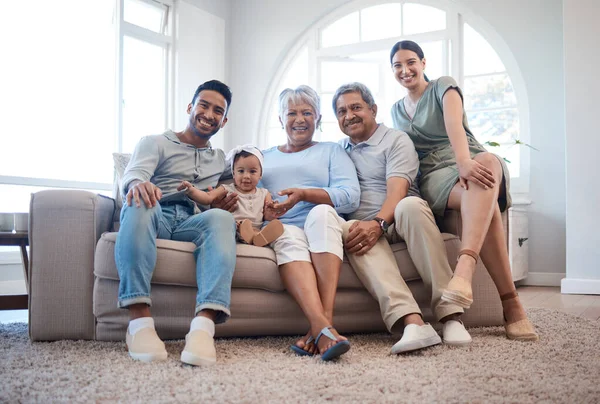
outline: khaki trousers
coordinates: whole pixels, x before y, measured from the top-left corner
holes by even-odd
[[[386,237],[381,237],[372,249],[362,256],[347,254],[350,264],[361,281],[374,298],[378,300],[382,317],[390,333],[399,319],[409,314],[421,312],[410,290],[402,277],[389,243],[402,240],[406,242],[409,254],[427,289],[431,289],[431,308],[437,321],[449,315],[464,312],[461,307],[440,300],[442,293],[453,275],[448,261],[444,242],[431,210],[426,201],[417,197],[406,197],[397,204],[394,214],[395,224],[391,226]],[[349,221],[343,225],[343,241],[347,238],[349,228],[354,221]],[[403,323],[397,325],[403,328]]]

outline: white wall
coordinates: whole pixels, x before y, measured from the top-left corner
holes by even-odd
[[[598,116],[596,112],[600,90],[600,81],[598,77],[598,66],[600,66],[600,47],[598,43],[600,36],[600,3],[596,0],[563,0],[565,93],[566,109],[566,166],[568,175],[566,185],[567,198],[566,211],[566,221],[567,277],[562,282],[562,293],[579,293],[600,294],[600,219],[597,210],[600,205],[600,193],[597,161],[600,148],[600,131],[598,127]]]
[[[530,258],[529,271],[535,274],[548,272],[557,285],[565,271],[565,163],[562,9],[562,0],[454,0],[457,6],[472,12],[485,20],[505,41],[514,55],[525,80],[529,97],[531,141],[541,152],[531,152],[530,223],[529,243]],[[300,7],[295,0],[245,0],[232,3],[231,24],[231,85],[235,95],[229,127],[231,135],[225,142],[226,149],[250,140],[256,135],[260,111],[269,83],[286,53],[302,33],[314,23],[349,0],[305,0]]]
[[[203,10],[198,7],[206,7],[214,2],[207,1],[190,3],[181,0],[177,5],[175,42],[176,56],[175,67],[174,130],[183,130],[188,122],[187,108],[198,85],[208,80],[215,79],[226,82],[226,22],[224,18]],[[226,128],[211,139],[211,144],[215,147],[223,148],[227,130]],[[223,11],[213,6],[211,10],[215,9],[222,15]]]

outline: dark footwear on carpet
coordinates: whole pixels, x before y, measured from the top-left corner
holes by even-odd
[[[267,245],[275,240],[282,235],[284,231],[283,224],[279,220],[275,219],[267,224],[263,229],[259,232],[254,235],[253,244],[260,247]]]
[[[526,316],[509,323],[507,323],[505,315],[505,323],[504,325],[507,338],[512,340],[527,341],[535,341],[539,340],[539,336],[535,331],[534,327]],[[503,310],[505,310],[512,308],[521,308],[517,292],[516,291],[501,295]]]
[[[296,355],[301,356],[313,356],[316,354],[307,351],[300,347],[294,344],[293,343],[290,347],[291,349]],[[311,335],[305,342],[305,347],[309,345],[311,343],[313,343],[314,339]]]
[[[392,347],[391,352],[393,354],[398,354],[418,350],[442,343],[442,340],[433,327],[429,324],[420,325],[414,324],[408,324],[405,328],[401,339]]]
[[[321,359],[324,361],[328,361],[337,358],[346,353],[350,349],[350,345],[349,341],[345,340],[337,340],[337,339],[330,330],[334,328],[330,326],[322,329],[315,340],[315,344],[317,345],[321,337],[324,336],[332,340],[338,342],[332,346],[323,353],[322,352]]]
[[[469,308],[473,302],[473,298],[472,291],[471,282],[459,276],[455,276],[449,281],[447,288],[443,292],[441,299],[444,301],[457,305],[465,309]]]
[[[252,223],[249,219],[245,219],[239,223],[238,232],[240,237],[244,242],[248,244],[252,244],[254,236],[254,230],[252,224]]]

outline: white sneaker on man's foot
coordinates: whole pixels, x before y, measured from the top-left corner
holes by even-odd
[[[129,354],[133,359],[145,362],[159,361],[167,359],[167,352],[164,343],[158,336],[154,328],[146,327],[139,330],[133,335],[130,334],[128,328],[126,335],[126,343],[128,348]]]
[[[185,363],[196,366],[207,365],[212,365],[216,363],[216,352],[213,337],[207,332],[203,330],[192,330],[186,336],[186,344],[184,350],[182,351],[180,360]]]
[[[430,324],[425,324],[421,326],[414,324],[410,324],[405,327],[402,338],[392,347],[391,351],[393,354],[397,354],[416,350],[439,344],[441,344],[442,340],[434,329]]]
[[[449,320],[443,324],[442,334],[444,344],[456,346],[462,346],[470,344],[472,340],[471,336],[465,328],[463,323],[461,321],[453,320]]]

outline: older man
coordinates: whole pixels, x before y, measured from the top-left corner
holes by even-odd
[[[419,165],[418,157],[413,144],[406,133],[376,123],[377,106],[369,89],[361,83],[350,83],[340,87],[333,96],[332,106],[342,132],[348,136],[340,142],[356,166],[361,190],[360,208],[349,216],[350,221],[344,224],[343,238],[349,260],[358,277],[373,296],[378,300],[383,320],[389,330],[404,329],[402,337],[392,348],[392,353],[407,352],[438,344],[443,342],[432,326],[423,322],[421,312],[413,296],[401,275],[389,244],[401,239],[405,241],[410,255],[426,287],[431,289],[431,308],[437,320],[443,323],[443,341],[451,345],[466,345],[472,341],[459,318],[463,311],[461,307],[441,300],[443,289],[451,279],[452,272],[447,259],[445,245],[427,202],[420,198],[416,182]]]

